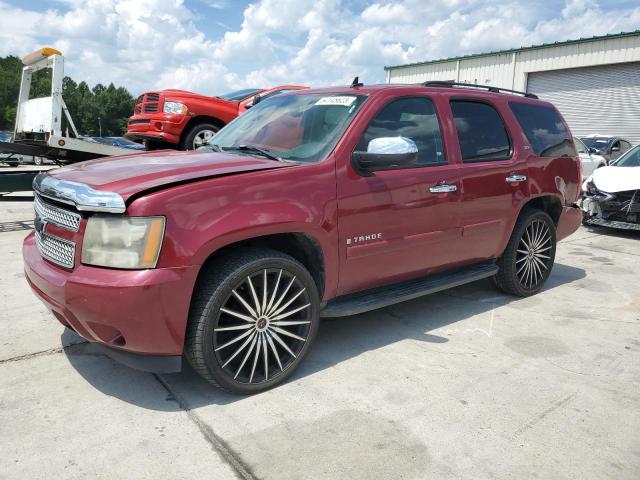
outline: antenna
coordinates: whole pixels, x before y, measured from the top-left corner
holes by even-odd
[[[353,80],[351,85],[351,89],[352,88],[360,87],[364,85],[363,83],[359,82],[359,78],[357,75]]]

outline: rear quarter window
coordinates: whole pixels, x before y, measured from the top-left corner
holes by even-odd
[[[543,105],[515,102],[509,102],[510,107],[533,149],[536,155],[543,157],[576,156],[577,154],[572,142],[572,138],[568,129],[555,108]]]

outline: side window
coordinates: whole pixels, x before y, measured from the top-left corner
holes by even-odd
[[[582,141],[575,137],[574,138],[574,143],[578,153],[581,154],[589,153]]]
[[[366,151],[369,143],[374,138],[403,136],[412,139],[418,147],[418,166],[442,164],[446,162],[443,151],[443,143],[435,108],[431,100],[423,97],[408,97],[395,100],[383,107],[369,125],[357,145],[356,150]]]
[[[509,102],[510,107],[533,149],[536,155],[543,157],[575,156],[576,152],[571,141],[572,138],[568,129],[556,110],[552,107],[520,102]]]
[[[463,161],[468,162],[503,160],[511,157],[511,144],[505,126],[498,112],[490,105],[478,102],[453,100],[450,104],[455,123]]]

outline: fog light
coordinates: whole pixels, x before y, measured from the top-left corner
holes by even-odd
[[[161,122],[156,122],[155,124],[155,128],[158,130],[162,130],[163,126]]]

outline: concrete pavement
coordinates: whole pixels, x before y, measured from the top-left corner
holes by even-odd
[[[20,245],[33,217],[30,201],[0,201],[0,247],[4,255],[0,277],[0,478],[155,478],[364,479],[473,478],[636,479],[640,473],[640,235],[584,228],[559,245],[554,271],[545,290],[535,297],[520,299],[500,294],[484,281],[366,314],[323,322],[314,348],[292,380],[277,389],[250,397],[237,397],[214,390],[189,370],[181,374],[157,376],[133,371],[97,354],[91,345],[62,328],[31,293],[22,277]]]

